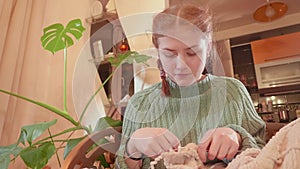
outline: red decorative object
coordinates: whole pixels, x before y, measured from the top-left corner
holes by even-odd
[[[288,7],[285,3],[281,2],[269,2],[269,0],[266,1],[268,2],[257,9],[256,10],[253,15],[254,19],[261,22],[269,22],[279,18],[286,14]]]
[[[120,51],[122,51],[123,52],[128,50],[129,48],[126,42],[124,41],[122,41],[121,45],[119,47]]]

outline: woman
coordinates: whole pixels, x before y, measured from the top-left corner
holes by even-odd
[[[158,66],[161,71],[162,82],[135,94],[131,99],[127,107],[124,118],[122,132],[123,136],[116,164],[120,168],[149,168],[149,162],[162,153],[172,149],[176,149],[179,145],[184,146],[189,143],[194,143],[198,144],[198,155],[202,162],[207,163],[218,161],[224,161],[225,163],[233,159],[238,152],[250,147],[261,147],[264,145],[263,138],[265,129],[265,125],[256,112],[245,87],[238,81],[232,78],[224,77],[219,77],[209,74],[203,74],[205,69],[210,69],[209,60],[214,56],[211,56],[213,47],[212,38],[212,28],[211,18],[206,10],[201,9],[197,7],[188,6],[173,6],[156,15],[153,21],[153,44],[157,48],[159,57],[158,62]],[[155,168],[164,168],[163,163],[158,163]]]

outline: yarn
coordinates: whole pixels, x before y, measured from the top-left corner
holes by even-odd
[[[263,149],[253,148],[249,148],[244,151],[236,157],[233,161],[229,163],[226,169],[259,169],[257,168],[266,169],[300,169],[300,163],[299,161],[300,157],[300,135],[298,134],[300,130],[300,118],[299,118],[280,129],[269,141]],[[159,160],[164,160],[164,164],[167,169],[208,169],[208,166],[204,166],[200,160],[197,151],[197,145],[193,143],[190,143],[184,147],[179,147],[177,152],[173,150],[166,152],[162,153],[159,157],[155,158],[150,164],[151,169],[155,169],[155,166]]]
[[[206,168],[203,164],[199,158],[197,151],[197,145],[193,143],[189,143],[184,147],[178,147],[178,151],[171,150],[167,152],[162,153],[162,154],[153,160],[150,164],[151,169],[155,169],[155,166],[159,160],[164,160],[164,164],[167,169],[206,169]]]
[[[251,148],[247,149],[236,157],[225,169],[252,169],[256,168],[269,169],[300,169],[300,163],[299,161],[300,157],[300,136],[298,133],[300,129],[300,119],[297,119],[280,129],[269,141],[263,149],[259,150],[260,149]]]

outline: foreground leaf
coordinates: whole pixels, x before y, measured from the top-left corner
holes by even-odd
[[[0,147],[0,168],[3,169],[7,169],[11,160],[10,157],[11,153],[15,157],[21,152],[22,148],[19,147],[15,144],[13,144],[9,146]]]
[[[130,63],[128,64],[137,63],[142,63],[146,64],[146,61],[152,57],[150,56],[144,55],[134,51],[128,51],[125,53],[118,54],[118,56],[116,57],[112,57],[108,58],[108,60],[113,66],[117,67],[122,64],[125,63]]]
[[[10,158],[8,154],[4,154],[2,155],[1,153],[0,162],[0,168],[3,169],[7,169],[9,165],[10,161]]]
[[[22,143],[24,146],[26,141],[30,144],[28,145],[32,145],[33,141],[40,136],[43,132],[49,128],[57,122],[56,118],[55,120],[48,122],[44,122],[36,124],[25,126],[22,127],[19,139],[17,143],[17,144]]]
[[[82,140],[83,140],[84,137],[80,138],[72,139],[68,140],[68,141],[64,150],[64,160],[67,156],[76,145]]]
[[[109,127],[117,127],[122,126],[122,121],[118,120],[115,120],[110,117],[103,117],[98,120],[94,130],[94,132],[103,130]]]
[[[40,169],[45,166],[48,162],[48,160],[52,157],[56,150],[56,149],[53,143],[50,142],[46,142],[48,143],[45,143],[40,146],[29,147],[21,151],[20,155],[23,160],[28,167],[35,169]]]
[[[106,160],[104,154],[103,154],[98,157],[100,158],[98,158],[101,163],[101,167],[102,166],[105,168],[110,168],[110,166]]]
[[[81,37],[83,32],[85,29],[82,25],[82,23],[80,19],[74,19],[68,23],[65,29],[63,25],[61,24],[54,24],[49,26],[44,29],[44,34],[41,38],[42,46],[47,50],[53,53],[53,54],[56,52],[65,48],[73,45],[74,43],[72,39],[68,34],[70,34],[74,36],[77,40]]]

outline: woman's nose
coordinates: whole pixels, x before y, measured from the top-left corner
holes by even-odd
[[[176,67],[179,68],[186,68],[187,66],[186,61],[186,57],[184,56],[185,55],[179,54],[177,58]]]

